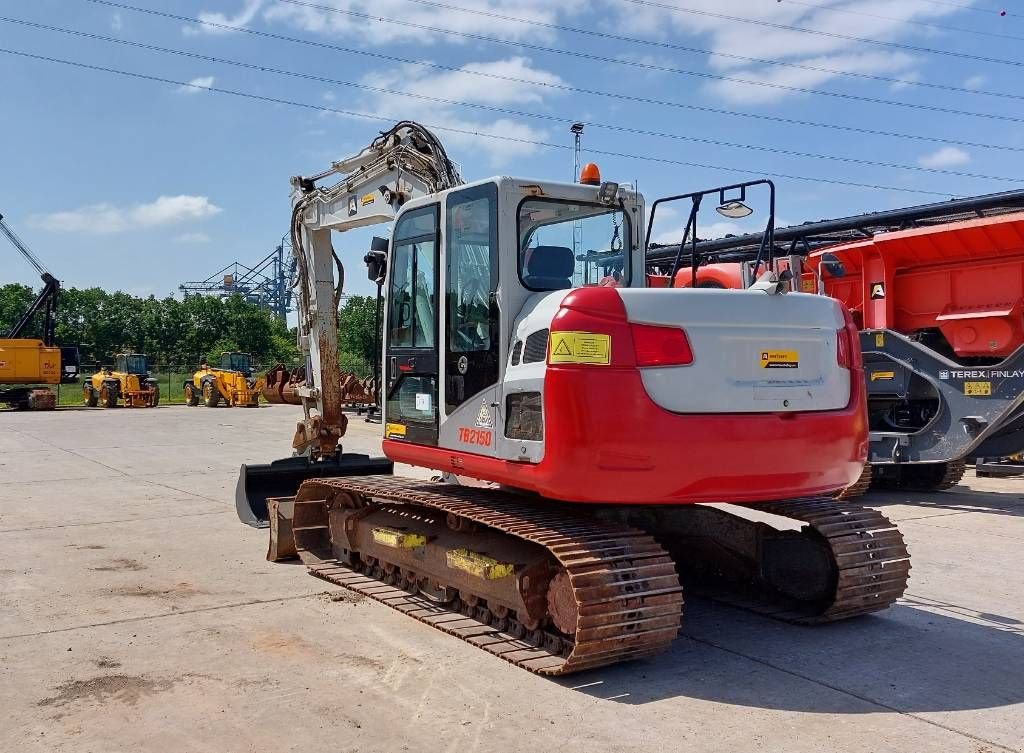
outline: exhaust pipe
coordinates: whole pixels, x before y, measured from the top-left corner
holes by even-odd
[[[311,461],[306,457],[292,457],[276,460],[268,464],[241,465],[236,491],[236,510],[239,520],[244,524],[258,528],[269,526],[268,498],[293,497],[304,480],[315,478],[372,475],[392,475],[394,468],[393,462],[383,457],[372,458],[365,454],[344,453],[323,461]]]

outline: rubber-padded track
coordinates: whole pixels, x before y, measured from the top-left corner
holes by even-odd
[[[545,675],[561,675],[660,653],[672,643],[680,628],[683,598],[673,560],[652,537],[634,528],[595,522],[551,503],[535,505],[521,495],[487,489],[452,486],[396,477],[352,477],[306,481],[296,498],[295,523],[296,549],[312,575],[365,595],[528,670]],[[546,647],[547,641],[527,641],[473,616],[438,605],[425,597],[369,577],[335,560],[323,545],[329,535],[324,516],[303,511],[302,506],[326,506],[338,492],[364,498],[362,504],[396,502],[452,514],[543,547],[566,572],[578,606],[577,628],[572,636],[563,637],[557,652]]]

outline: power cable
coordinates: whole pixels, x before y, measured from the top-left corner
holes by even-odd
[[[566,123],[575,121],[561,116],[431,96],[415,92],[378,87],[360,83],[218,57],[105,35],[0,16],[0,22],[17,24],[36,29],[57,32],[79,37],[246,69],[335,85],[356,88],[376,93],[413,98],[453,106],[478,109],[508,115]],[[870,160],[847,156],[805,152],[761,145],[738,143],[715,139],[643,129],[635,127],[591,121],[586,121],[587,126],[623,133],[686,141],[730,148],[751,150],[796,157],[833,161],[877,167],[970,178],[1017,183],[1020,179],[938,168]]]
[[[0,53],[146,81],[234,96],[261,102],[343,115],[350,117],[381,122],[394,122],[401,119],[388,115],[364,113],[235,90],[212,86],[204,86],[184,81],[124,70],[5,48],[0,48]],[[586,151],[591,154],[654,162],[664,164],[747,174],[757,173],[771,177],[860,188],[929,195],[950,198],[950,194],[923,189],[856,182],[832,178],[823,178],[693,162],[653,156],[598,149],[588,147]],[[462,135],[560,150],[572,150],[572,146],[435,124],[424,123],[426,127],[434,130]]]
[[[912,19],[902,19],[845,7],[821,5],[803,0],[776,0],[780,4],[785,4],[801,6],[821,12],[844,14],[890,21],[899,24],[903,24],[951,32],[1019,41],[1024,41],[1024,36],[1006,34],[982,30],[946,25]]]
[[[670,5],[654,0],[622,0],[636,5],[652,7],[667,11],[760,26],[780,30],[804,33],[842,40],[915,52],[945,56],[1018,67],[1024,67],[1024,61],[983,56],[951,50],[928,47],[842,34],[824,30],[781,24],[763,20],[740,17],[699,9]]]
[[[913,133],[893,131],[740,111],[586,88],[463,68],[343,46],[335,44],[194,18],[157,10],[139,7],[111,0],[84,0],[91,3],[217,29],[248,34],[253,36],[366,57],[503,81],[541,87],[553,90],[621,100],[635,103],[664,107],[799,126],[821,128],[859,134],[911,140],[964,147],[1019,152],[1024,152],[1024,147],[929,136]]]
[[[471,8],[430,0],[404,0],[407,2],[443,10],[465,13],[502,21],[507,21],[625,43],[718,57],[750,63],[783,67],[874,81],[896,85],[933,89],[957,93],[1013,99],[1024,99],[1024,95],[961,87],[952,85],[896,78],[861,72],[775,59],[754,57],[733,53],[683,45],[677,43],[627,36],[610,32],[513,16],[482,9]],[[1024,37],[1011,37],[1023,41]]]
[[[541,45],[468,32],[458,31],[322,5],[302,0],[278,0],[283,3],[345,15],[363,20],[391,24],[433,33],[450,35],[482,42],[516,47],[541,52],[579,58],[602,63],[620,65],[646,70],[757,87],[887,106],[907,108],[951,115],[1024,123],[1024,118],[1014,116],[974,111],[818,89],[808,88],[752,79],[747,79],[700,71],[695,71],[632,60],[606,56],[575,50],[548,47]]]

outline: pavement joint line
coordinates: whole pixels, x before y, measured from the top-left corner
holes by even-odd
[[[1021,749],[1012,748],[924,717],[841,687],[803,674],[763,659],[719,644],[711,640],[694,636],[687,633],[680,634],[693,641],[748,660],[791,676],[820,686],[880,708],[943,730],[1010,753],[1021,753]]]
[[[200,499],[212,502],[216,501],[196,493],[180,489],[167,485],[137,477],[119,469],[101,462],[93,458],[88,457],[72,449],[61,447],[49,440],[41,437],[36,437],[21,430],[15,429],[15,431],[25,436],[31,437],[51,446],[58,450],[72,455],[91,463],[93,463],[112,472],[127,478],[137,479],[149,485],[168,489]]]
[[[90,526],[140,522],[212,515],[227,514],[231,510],[225,509],[221,510],[189,513],[183,513],[175,515],[165,515],[123,519],[57,525],[6,529],[0,529],[0,535],[10,533],[60,529],[74,527],[86,527]]]
[[[323,593],[323,589],[305,594],[216,605],[186,610],[178,610],[152,615],[145,615],[87,624],[57,628],[29,633],[15,634],[0,636],[0,641],[6,641],[45,636],[55,634],[137,622],[141,622],[179,616],[231,609],[241,608],[278,602],[287,602],[311,598]]]

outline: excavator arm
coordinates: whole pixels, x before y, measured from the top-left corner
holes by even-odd
[[[303,406],[304,418],[298,422],[292,444],[294,456],[265,465],[242,465],[236,493],[236,508],[243,523],[265,526],[269,513],[266,501],[278,493],[295,489],[304,478],[390,472],[390,462],[343,453],[340,444],[348,423],[342,409],[343,394],[338,365],[339,321],[338,312],[345,280],[344,266],[332,243],[332,233],[392,222],[405,202],[461,185],[463,181],[440,141],[427,129],[413,121],[403,121],[383,132],[358,154],[336,161],[322,174],[292,177],[292,212],[290,233],[296,265],[295,297],[298,316],[298,344],[306,362],[306,382],[296,389]],[[383,281],[386,243],[376,243],[364,259],[377,282]]]
[[[462,184],[461,178],[438,139],[425,128],[408,120],[380,134],[372,143],[356,155],[334,162],[327,171],[311,177],[293,177],[291,241],[297,264],[296,293],[299,347],[307,361],[307,383],[297,389],[304,408],[304,420],[299,423],[292,446],[297,453],[321,460],[336,453],[347,422],[342,410],[342,389],[338,374],[338,312],[344,281],[344,267],[332,244],[331,233],[392,222],[404,202]],[[336,175],[341,178],[324,188],[316,184]]]

